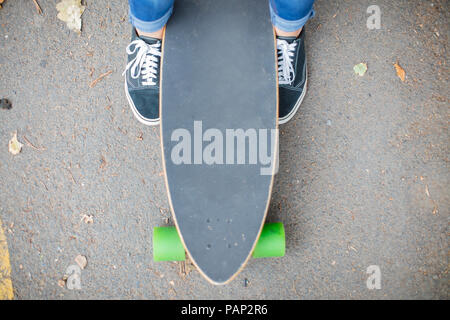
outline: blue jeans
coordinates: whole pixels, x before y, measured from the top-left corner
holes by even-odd
[[[143,32],[154,32],[161,29],[167,22],[172,12],[174,0],[129,0],[129,11],[130,21],[133,26]],[[315,0],[269,0],[271,19],[274,26],[286,32],[296,31],[305,25],[309,18],[314,16],[313,4]]]

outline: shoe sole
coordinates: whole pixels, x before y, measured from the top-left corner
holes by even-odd
[[[129,94],[128,89],[127,82],[125,78],[125,84],[124,82],[125,87],[125,91],[127,99],[129,103],[131,109],[136,119],[140,122],[145,125],[151,126],[155,126],[160,124],[160,120],[159,118],[155,119],[148,119],[141,116],[137,110]]]
[[[306,75],[305,84],[302,92],[294,107],[289,114],[282,118],[279,118],[279,125],[284,124],[291,120],[298,110],[306,94],[307,89],[307,85],[308,77],[306,73]]]

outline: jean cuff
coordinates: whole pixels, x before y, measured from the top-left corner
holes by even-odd
[[[292,32],[297,30],[303,27],[310,18],[314,17],[315,13],[314,9],[312,8],[308,14],[304,17],[300,19],[296,20],[287,20],[280,17],[275,13],[271,5],[269,5],[270,9],[271,19],[273,25],[277,28],[283,31],[288,32]]]
[[[165,26],[171,15],[173,10],[172,6],[162,17],[156,20],[152,21],[144,21],[139,19],[132,15],[131,11],[129,11],[129,20],[132,25],[136,28],[143,32],[147,32],[148,33],[157,31],[161,29]]]

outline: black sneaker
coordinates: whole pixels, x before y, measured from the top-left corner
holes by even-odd
[[[128,56],[128,63],[124,72],[125,78],[125,91],[128,101],[133,112],[137,119],[142,123],[146,125],[159,125],[159,89],[161,49],[161,40],[148,37],[138,36],[135,29],[133,27],[131,43],[126,48]]]
[[[306,59],[304,43],[304,28],[298,38],[277,36],[278,64],[279,90],[279,124],[283,124],[289,121],[296,113],[304,97],[306,92],[307,76]]]

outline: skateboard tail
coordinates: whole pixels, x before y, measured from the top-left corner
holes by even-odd
[[[184,261],[186,258],[185,251],[180,237],[176,228],[172,226],[167,227],[155,227],[153,231],[153,251],[154,261]],[[252,258],[259,258],[282,257],[285,253],[285,231],[282,223],[270,223],[265,224],[255,248],[252,254]],[[209,277],[211,282],[222,284],[227,282],[228,278],[220,279],[208,274],[204,271],[205,275]]]

